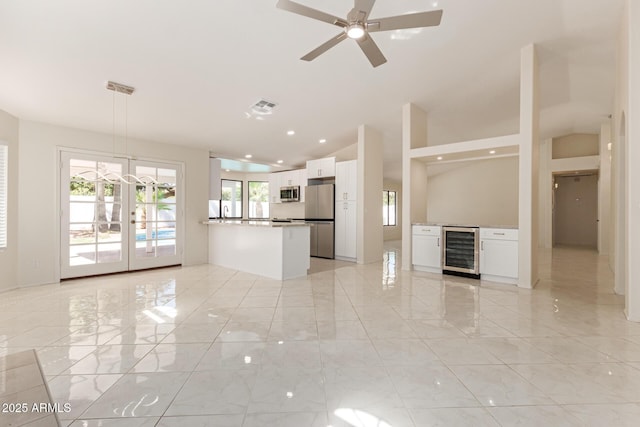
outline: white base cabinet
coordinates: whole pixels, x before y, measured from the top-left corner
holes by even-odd
[[[490,281],[514,284],[518,283],[518,229],[513,229],[480,228],[480,269],[481,279]]]
[[[423,271],[434,273],[442,273],[442,266],[441,262],[442,256],[442,231],[440,226],[432,226],[412,225],[412,262],[414,270]]]
[[[356,238],[357,222],[357,201],[341,201],[335,203],[335,258],[340,260],[351,261],[355,262],[357,257],[356,246],[357,242]]]

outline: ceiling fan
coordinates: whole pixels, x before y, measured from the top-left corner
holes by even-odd
[[[384,64],[387,60],[369,34],[374,32],[423,27],[436,26],[440,24],[443,11],[439,10],[402,15],[377,19],[368,19],[376,0],[354,0],[354,8],[348,13],[347,18],[343,19],[289,0],[279,0],[276,6],[281,9],[334,25],[343,29],[340,33],[301,58],[306,61],[311,61],[345,39],[350,38],[355,40],[374,67]]]

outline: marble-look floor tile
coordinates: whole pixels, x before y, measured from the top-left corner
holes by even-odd
[[[45,375],[57,375],[68,369],[76,363],[98,348],[95,346],[73,346],[45,347],[37,351],[42,370]]]
[[[535,427],[545,426],[564,427],[580,427],[584,425],[568,411],[560,406],[522,406],[500,407],[487,408],[491,414],[499,423],[502,426]]]
[[[353,366],[331,367],[324,369],[327,406],[330,412],[340,408],[357,408],[365,411],[385,407],[400,408],[405,407],[389,376],[385,370],[379,367],[362,364]]]
[[[210,343],[196,343],[194,344],[160,344],[156,346],[148,353],[133,367],[132,372],[142,373],[143,372],[192,372],[210,346]]]
[[[614,359],[626,362],[640,362],[640,344],[638,343],[631,342],[627,339],[614,337],[579,337],[575,340],[587,346],[611,357]]]
[[[199,371],[228,370],[249,369],[257,368],[262,362],[262,356],[267,343],[261,342],[215,342],[205,353],[194,370]]]
[[[558,361],[550,355],[537,349],[531,345],[519,338],[484,338],[473,341],[479,346],[506,364],[523,364],[546,363],[555,363]]]
[[[166,416],[161,418],[155,427],[238,427],[242,426],[244,415],[206,415],[204,416]]]
[[[69,374],[73,375],[84,374],[126,373],[154,347],[153,345],[105,345],[103,346],[98,346],[96,350],[90,353],[78,362],[63,372],[63,374]]]
[[[237,322],[229,321],[216,339],[216,342],[263,342],[267,340],[271,323],[270,321],[250,322]]]
[[[614,362],[619,361],[591,347],[586,346],[576,339],[565,337],[549,337],[547,338],[523,338],[524,341],[537,349],[549,354],[561,363],[578,363],[601,362]]]
[[[370,340],[360,320],[318,320],[317,325],[318,331],[318,335],[321,340]]]
[[[478,364],[482,365],[495,364],[502,364],[502,361],[484,348],[479,343],[481,338],[476,339],[464,338],[459,339],[455,338],[449,339],[441,339],[425,340],[425,342],[438,357],[445,363],[449,365],[463,365]]]
[[[256,381],[256,374],[254,370],[219,370],[217,371],[205,371],[194,373],[179,392],[166,412],[166,416],[181,415],[245,414],[251,399],[251,393]]]
[[[118,418],[96,419],[80,419],[73,422],[69,427],[154,427],[160,418],[156,417],[146,417],[144,418]]]
[[[499,427],[500,425],[490,413],[485,408],[435,408],[431,409],[412,409],[411,412],[416,426],[445,427],[466,427],[470,426],[477,427]]]
[[[542,390],[557,403],[564,404],[613,403],[632,402],[638,400],[638,390],[640,390],[640,372],[625,364],[619,363],[600,363],[596,364],[576,364],[512,365],[513,369],[538,388]]]
[[[374,408],[370,408],[366,410],[355,408],[337,408],[328,413],[329,425],[333,427],[373,426],[386,427],[418,427],[422,425],[414,423],[408,410],[404,408],[378,407]]]
[[[164,337],[161,342],[165,344],[192,343],[212,343],[220,333],[222,329],[222,325],[218,324],[208,323],[201,324],[191,323],[189,324],[183,324],[179,325]]]
[[[315,322],[305,323],[287,320],[288,321],[273,321],[271,325],[268,337],[268,341],[299,341],[318,340],[318,335],[317,326]]]
[[[418,339],[389,339],[387,340],[373,340],[373,343],[384,364],[388,366],[395,366],[428,365],[435,361],[439,360],[433,351],[425,345],[423,341]]]
[[[471,365],[469,366],[452,366],[451,369],[458,378],[475,396],[484,406],[507,406],[530,405],[546,405],[554,403],[545,393],[538,389],[506,365]]]
[[[279,341],[277,342],[267,342],[262,354],[262,359],[261,363],[263,367],[321,369],[321,355],[319,341]]]
[[[466,407],[476,407],[482,405],[468,390],[462,383],[447,367],[435,365],[430,366],[388,367],[389,374],[407,408]]]
[[[86,418],[130,417],[153,416],[161,416],[173,400],[175,395],[188,378],[188,373],[155,373],[131,374],[124,376],[113,385],[103,394],[80,416]]]
[[[637,403],[623,403],[621,404],[605,404],[583,405],[566,405],[562,407],[580,421],[580,425],[584,427],[617,426],[615,427],[634,427],[638,425],[640,418],[640,405]]]
[[[373,345],[370,341],[350,340],[336,341],[326,340],[320,342],[320,348],[323,367],[361,366],[383,366],[382,360]]]
[[[255,414],[247,414],[241,427],[299,427],[303,426],[308,427],[328,427],[326,413],[322,412],[298,412],[296,413],[277,413]]]
[[[64,375],[58,376],[49,381],[48,385],[51,395],[53,401],[61,405],[69,404],[70,408],[70,412],[62,412],[58,414],[59,418],[65,420],[78,418],[84,411],[123,376],[120,374],[108,374],[106,375]]]
[[[264,368],[258,372],[248,408],[248,413],[318,412],[326,410],[326,405],[323,376],[320,369],[303,369],[286,367],[284,368]]]

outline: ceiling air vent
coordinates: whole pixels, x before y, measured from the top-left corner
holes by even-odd
[[[265,115],[272,114],[272,110],[277,104],[273,102],[267,100],[261,99],[253,105],[251,107],[251,111],[256,114],[261,115]]]

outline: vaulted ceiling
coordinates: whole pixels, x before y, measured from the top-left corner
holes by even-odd
[[[623,1],[617,0],[377,0],[371,18],[438,9],[444,10],[440,27],[377,33],[372,35],[389,62],[374,69],[354,42],[348,39],[310,63],[298,59],[339,32],[339,28],[277,9],[275,0],[135,0],[86,1],[76,0],[0,0],[0,108],[23,119],[108,133],[114,129],[113,93],[104,89],[108,79],[136,87],[136,91],[127,101],[128,137],[201,147],[221,156],[240,159],[250,152],[254,161],[272,164],[282,158],[285,168],[304,164],[307,159],[320,157],[356,142],[356,126],[366,123],[384,133],[386,177],[400,177],[401,106],[412,101],[429,113],[429,143],[440,144],[518,132],[520,47],[530,43],[537,43],[541,67],[541,136],[550,137],[575,132],[597,132],[613,103],[617,31]],[[348,0],[297,0],[302,4],[344,17],[354,4]],[[278,103],[272,114],[260,120],[246,114],[259,98]],[[116,99],[117,112],[123,111],[120,98]]]

